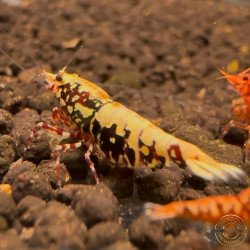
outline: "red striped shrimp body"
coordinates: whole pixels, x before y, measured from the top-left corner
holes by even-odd
[[[201,220],[215,224],[217,223],[219,219],[226,215],[233,214],[239,216],[246,224],[250,226],[250,188],[247,188],[239,193],[238,195],[227,195],[211,196],[202,198],[197,200],[183,201],[179,201],[173,202],[164,206],[149,203],[145,205],[146,207],[146,213],[150,218],[155,219],[168,219],[177,217],[181,217],[198,220]]]
[[[196,146],[181,140],[165,132],[144,118],[120,104],[113,101],[107,93],[95,84],[81,78],[76,74],[70,74],[61,69],[58,75],[45,72],[43,73],[48,89],[55,93],[64,114],[83,134],[88,134],[92,137],[92,141],[111,162],[125,164],[131,167],[135,167],[141,164],[151,167],[155,167],[159,164],[166,165],[171,161],[181,164],[186,164],[194,174],[206,179],[211,180],[219,179],[225,181],[229,180],[230,177],[238,179],[244,175],[243,171],[236,167],[228,164],[220,163],[213,159],[202,151]]]

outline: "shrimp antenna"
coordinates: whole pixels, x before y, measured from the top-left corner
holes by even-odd
[[[32,78],[33,80],[39,76],[33,74],[30,72],[25,68],[15,61],[13,59],[7,52],[0,47],[0,51],[13,63],[17,65],[18,67],[29,75],[33,77]],[[45,85],[46,85],[46,84],[40,81],[38,81],[40,84]]]
[[[250,67],[248,68],[241,73],[242,74],[244,74],[248,72],[249,70],[250,72]]]
[[[217,76],[216,80],[228,78],[227,77],[228,74],[223,70],[219,68],[218,67],[218,71],[224,76],[218,77]]]
[[[25,55],[29,57],[34,63],[41,71],[42,73],[44,70],[41,65],[42,64],[38,63],[39,62],[35,60],[33,56],[32,58],[32,56],[25,53]],[[35,79],[42,75],[41,73],[34,75],[33,79],[31,80],[35,80],[44,85],[46,85],[46,83],[41,82],[37,79]]]
[[[79,51],[84,47],[85,43],[85,41],[80,40],[78,44],[76,46],[76,50],[75,52],[69,60],[66,65],[66,66],[63,67],[62,71],[65,71],[67,68],[75,58]]]
[[[9,54],[1,48],[0,49],[0,50],[11,62],[15,64],[21,69],[29,74],[33,76],[29,71],[28,73],[28,70],[16,62],[15,62],[11,56],[9,56]]]
[[[43,71],[43,69],[40,63],[34,59],[34,57],[26,53],[24,53],[25,55],[29,57],[40,70]],[[39,77],[39,74],[38,75]]]

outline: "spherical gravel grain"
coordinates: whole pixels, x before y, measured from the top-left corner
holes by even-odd
[[[140,217],[139,217],[133,221],[129,228],[129,236],[130,240],[133,244],[141,249],[162,249],[165,243],[164,236],[164,223],[161,221],[157,221],[153,222],[149,220],[146,216],[142,216]]]
[[[26,245],[18,236],[14,231],[9,231],[11,232],[1,233],[0,234],[0,249],[3,250],[29,250],[29,249]]]
[[[44,207],[45,209],[45,201],[38,197],[37,197],[29,195],[27,196],[26,196],[21,200],[20,201],[17,206],[17,210],[19,219],[22,225],[26,227],[30,227],[33,226],[40,212]]]
[[[17,215],[17,210],[16,205],[10,195],[5,194],[7,193],[1,192],[0,193],[0,216],[5,219],[8,224],[9,228],[10,227],[12,226]]]
[[[65,165],[64,164],[56,165],[55,161],[51,160],[45,160],[47,161],[43,161],[37,166],[37,170],[38,172],[43,174],[47,178],[51,185],[54,189],[58,187],[59,186],[63,186],[71,181],[71,178],[67,169]]]
[[[165,250],[176,250],[174,249],[183,250],[191,249],[194,250],[209,250],[211,249],[208,242],[205,238],[205,236],[203,236],[196,232],[192,230],[187,230],[189,231],[182,231],[181,234],[171,241],[170,242],[170,243],[166,245]]]
[[[89,230],[87,236],[86,241],[86,245],[89,250],[99,249],[102,248],[119,240],[128,240],[128,236],[127,234],[121,225],[116,222],[112,222],[108,221],[110,222],[102,222],[95,225]]]
[[[102,247],[102,250],[137,250],[138,248],[133,245],[130,241],[125,241],[120,240],[116,241],[116,242],[106,246]]]
[[[0,134],[9,134],[11,131],[14,125],[13,120],[13,115],[7,111],[3,109],[0,109]]]
[[[35,247],[39,246],[45,248],[53,245],[57,249],[66,249],[81,250],[86,248],[84,242],[86,235],[87,230],[85,224],[79,220],[79,219],[71,208],[59,203],[60,202],[53,201],[48,203],[45,209],[41,211],[38,217],[34,226],[34,232],[29,242],[30,247]]]
[[[10,165],[14,160],[16,155],[16,151],[14,141],[10,135],[4,134],[5,135],[0,135],[0,176],[4,175],[7,171],[9,169]]]
[[[34,163],[27,161],[22,161],[20,158],[18,161],[14,162],[10,165],[10,167],[8,171],[5,175],[3,179],[3,183],[7,183],[8,184],[13,185],[14,181],[15,181],[19,174],[29,171],[34,170],[34,171],[36,170],[36,166]]]
[[[27,171],[18,175],[12,186],[12,191],[13,199],[17,202],[18,202],[23,198],[28,195],[33,195],[41,198],[47,201],[53,198],[54,196],[53,190],[48,180],[41,174],[37,173],[34,171]]]
[[[85,223],[88,228],[99,222],[106,221],[110,221],[108,220],[114,221],[118,219],[118,205],[117,207],[118,202],[116,198],[108,188],[105,185],[101,184],[94,187],[96,188],[87,192],[78,192],[72,202],[74,208],[76,213]]]
[[[159,169],[154,172],[150,169],[143,167],[136,169],[136,182],[138,186],[137,189],[138,195],[141,200],[154,202],[159,203],[166,203],[172,201],[176,196],[184,180],[184,176],[182,170],[175,164],[171,164],[170,166],[165,168]]]

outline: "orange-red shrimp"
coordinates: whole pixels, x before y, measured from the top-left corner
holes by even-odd
[[[250,67],[238,74],[233,75],[227,73],[222,70],[219,71],[223,74],[223,78],[227,79],[228,81],[232,86],[241,96],[239,99],[236,99],[232,101],[232,110],[233,114],[237,117],[237,120],[231,120],[225,128],[223,134],[225,135],[231,126],[232,127],[237,127],[246,130],[250,133]],[[244,150],[245,156],[245,160],[248,161],[250,160],[250,140],[248,139],[245,144],[245,148]],[[249,133],[249,137],[250,139],[250,135]]]
[[[223,195],[206,197],[199,199],[195,200],[183,201],[179,201],[173,202],[167,205],[158,205],[150,203],[145,205],[146,209],[146,213],[150,218],[155,219],[168,219],[178,217],[188,218],[198,220],[209,222],[213,224],[217,223],[219,219],[225,215],[232,214],[239,216],[247,225],[250,225],[250,188],[242,190],[238,195]]]
[[[250,73],[247,73],[250,71],[250,67],[248,68],[242,72],[234,75],[226,73],[225,71],[221,70],[219,71],[225,76],[221,77],[224,78],[228,80],[229,82],[233,87],[244,99],[245,101],[250,103],[249,101],[250,99],[245,99],[246,98],[250,95]]]
[[[227,73],[222,70],[219,71],[225,76],[221,77],[224,78],[228,80],[228,81],[237,92],[241,95],[242,99],[238,100],[238,99],[233,101],[232,106],[232,110],[236,117],[238,117],[241,122],[245,122],[247,124],[245,125],[236,122],[231,125],[249,130],[250,130],[250,126],[246,126],[250,124],[250,73],[247,73],[250,71],[250,67],[238,74],[233,75]]]

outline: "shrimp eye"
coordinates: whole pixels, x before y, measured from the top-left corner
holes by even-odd
[[[249,80],[248,76],[244,76],[243,75],[242,80],[247,81]]]
[[[62,76],[58,74],[58,76],[57,74],[55,78],[56,80],[57,81],[61,82],[62,80]]]

